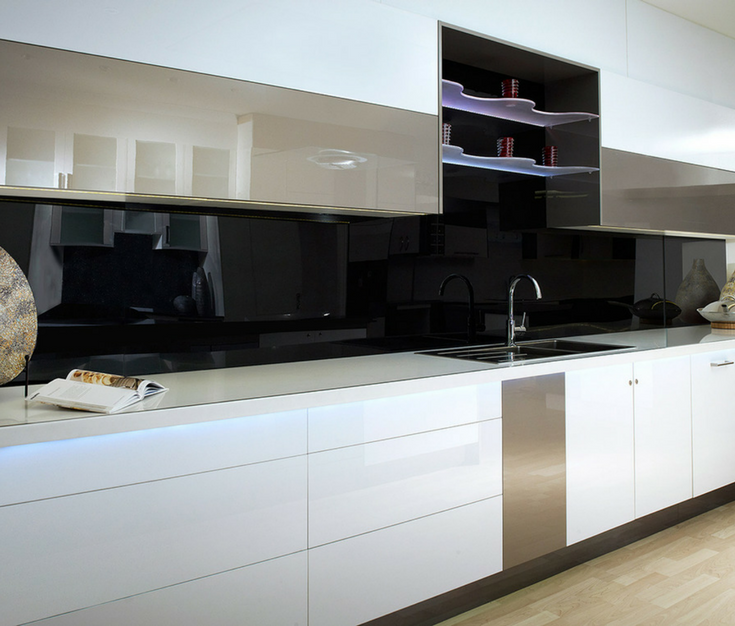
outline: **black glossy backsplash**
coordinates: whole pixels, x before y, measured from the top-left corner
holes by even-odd
[[[193,221],[198,230],[174,246],[175,213],[151,216],[148,232],[129,219],[124,206],[89,209],[105,213],[106,238],[80,245],[68,231],[64,242],[54,241],[54,220],[60,220],[60,209],[31,203],[0,203],[0,245],[12,254],[29,277],[39,308],[39,337],[31,368],[31,380],[40,382],[64,374],[73,367],[86,367],[119,373],[140,374],[371,354],[395,350],[417,350],[465,340],[468,325],[468,291],[464,280],[450,281],[442,297],[438,290],[445,276],[454,273],[467,277],[473,288],[478,342],[502,342],[507,314],[508,279],[520,273],[534,275],[543,289],[542,301],[534,298],[529,284],[520,283],[516,292],[516,316],[527,313],[527,338],[591,334],[652,327],[627,307],[654,294],[672,298],[692,256],[706,259],[719,285],[725,281],[724,242],[564,230],[507,228],[496,204],[468,201],[446,206],[444,215],[354,220],[270,214],[243,217],[206,214]],[[678,324],[678,320],[653,320],[653,325]]]

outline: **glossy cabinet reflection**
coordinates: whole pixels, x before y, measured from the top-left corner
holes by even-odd
[[[601,184],[602,207],[600,214],[587,219],[587,223],[598,224],[608,228],[621,227],[640,230],[675,231],[686,233],[710,233],[730,236],[735,234],[735,221],[732,209],[735,196],[735,172],[616,150],[603,148],[601,152],[602,171]],[[573,225],[574,216],[567,214],[566,225]]]
[[[181,197],[214,200],[234,200],[318,207],[428,213],[438,212],[438,124],[435,116],[242,81],[9,42],[0,42],[3,61],[0,78],[4,87],[0,99],[0,182],[3,195],[19,194],[18,187],[35,189],[37,197],[56,198],[72,191],[121,193],[129,201],[129,194],[170,199]]]

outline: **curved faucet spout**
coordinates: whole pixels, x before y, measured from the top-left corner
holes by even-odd
[[[467,322],[468,328],[467,332],[468,336],[468,342],[473,343],[476,337],[475,311],[474,289],[469,279],[465,276],[461,274],[452,273],[445,278],[442,282],[439,289],[439,295],[443,296],[446,285],[454,279],[460,279],[465,283],[468,293],[468,305],[469,309]]]
[[[514,318],[514,292],[517,285],[524,278],[530,281],[533,285],[535,289],[536,299],[541,299],[542,295],[540,287],[535,278],[527,274],[523,274],[511,278],[508,294],[508,311],[507,334],[507,347],[515,346],[515,334],[517,329]]]

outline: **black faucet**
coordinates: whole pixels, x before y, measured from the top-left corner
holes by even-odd
[[[468,344],[474,343],[476,336],[475,305],[474,294],[474,289],[469,279],[465,275],[453,273],[447,276],[442,282],[439,289],[439,295],[443,296],[446,285],[454,279],[460,279],[466,284],[468,292],[468,307],[469,307],[467,323]]]

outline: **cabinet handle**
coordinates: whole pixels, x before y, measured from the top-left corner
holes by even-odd
[[[711,367],[720,367],[727,366],[735,364],[735,362],[733,361],[724,361],[722,362],[714,362],[710,363]]]

